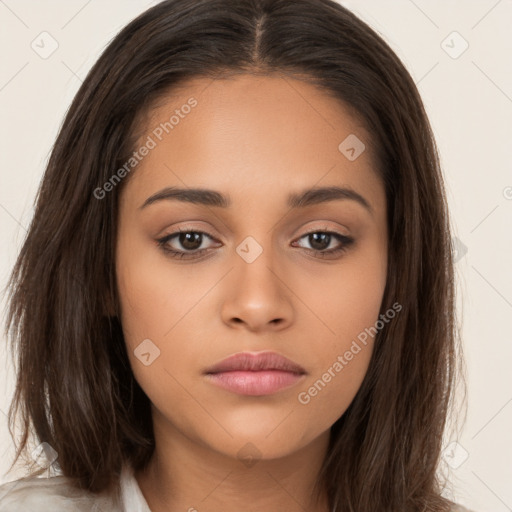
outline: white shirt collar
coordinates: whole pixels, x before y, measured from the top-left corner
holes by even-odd
[[[122,508],[123,512],[151,512],[146,500],[145,499],[134,475],[133,467],[126,465],[122,469],[120,482],[121,484],[121,492]]]

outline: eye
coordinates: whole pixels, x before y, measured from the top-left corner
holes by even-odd
[[[354,243],[354,238],[335,232],[324,230],[314,230],[302,236],[299,240],[304,239],[311,245],[311,249],[307,248],[306,249],[313,252],[315,257],[324,258],[335,256],[344,252]],[[338,241],[338,245],[333,248],[326,250],[332,243]]]
[[[209,247],[202,247],[205,237],[215,241],[213,236],[205,232],[185,228],[181,228],[180,230],[165,236],[157,240],[158,245],[164,253],[173,258],[186,259],[196,259],[209,250]],[[351,237],[335,232],[323,230],[316,230],[308,233],[299,238],[299,240],[306,239],[312,248],[304,248],[308,251],[314,253],[315,257],[323,258],[335,256],[347,250],[356,241]],[[339,244],[333,248],[328,249],[336,240]],[[183,249],[173,247],[173,243]]]
[[[201,248],[204,236],[213,240],[214,237],[205,232],[192,230],[186,228],[182,228],[178,231],[165,236],[157,240],[159,246],[165,253],[174,258],[196,258],[209,249],[206,248]],[[174,238],[178,239],[174,242],[182,246],[184,250],[174,249],[170,243]],[[187,252],[192,252],[191,254],[187,254]]]

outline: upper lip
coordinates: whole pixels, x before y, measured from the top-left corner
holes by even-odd
[[[258,353],[242,352],[233,355],[208,368],[204,373],[217,373],[229,371],[250,371],[279,370],[302,374],[306,373],[305,369],[291,360],[275,352],[262,352]]]

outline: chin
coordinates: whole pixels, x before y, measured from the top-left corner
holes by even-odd
[[[213,449],[227,456],[240,459],[243,463],[244,459],[272,460],[286,457],[302,449],[323,433],[322,432],[314,433],[308,436],[305,435],[303,425],[294,427],[293,431],[282,425],[274,424],[272,429],[261,428],[262,425],[244,424],[235,429],[228,430],[233,437],[225,435],[220,438],[218,436],[214,437],[203,438],[203,442],[210,445]]]

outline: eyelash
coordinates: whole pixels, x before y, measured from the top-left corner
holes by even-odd
[[[177,251],[168,247],[168,243],[171,239],[182,233],[192,233],[206,235],[213,240],[215,238],[207,232],[184,228],[180,228],[179,230],[156,240],[160,249],[167,255],[172,258],[181,259],[196,259],[210,249],[202,249],[191,252]],[[342,243],[341,247],[334,249],[326,250],[305,249],[316,254],[315,257],[320,258],[324,258],[327,256],[334,256],[346,252],[354,242],[354,238],[331,231],[317,229],[306,233],[299,238],[299,240],[312,234],[319,234],[317,233],[333,235],[336,239]]]

